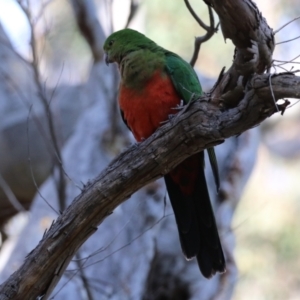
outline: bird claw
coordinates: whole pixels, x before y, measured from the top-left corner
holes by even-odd
[[[184,107],[184,102],[181,98],[179,105],[178,103],[176,107],[170,109],[177,110],[178,110],[178,111],[183,109]]]
[[[183,100],[181,99],[179,104],[175,107],[170,109],[175,110],[176,110],[181,113],[186,111],[186,110],[190,105],[193,101],[192,100],[195,95],[194,92],[191,97],[191,100],[187,103],[189,104],[185,105]],[[163,125],[167,123],[174,118],[177,114],[177,113],[175,114],[169,114],[168,116],[168,120],[166,120],[159,123],[162,125]]]
[[[191,105],[194,101],[195,94],[194,92],[191,96],[191,97],[188,103],[182,107],[182,108],[179,113],[182,114],[187,111],[187,110]]]
[[[192,93],[191,97],[187,104],[185,104],[183,100],[181,100],[179,106],[178,104],[176,108],[171,108],[175,110],[176,110],[180,113],[182,114],[183,113],[189,108],[192,102],[194,102],[193,100],[195,96],[195,93]],[[170,117],[169,115],[169,120],[170,118]],[[175,115],[170,115],[173,116]]]
[[[162,125],[163,125],[167,123],[173,119],[176,115],[177,114],[169,114],[168,116],[168,120],[166,120],[159,123]]]

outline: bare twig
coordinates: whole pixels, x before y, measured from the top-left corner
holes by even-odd
[[[4,299],[1,295],[7,295],[13,286],[14,291],[12,295],[14,300],[29,299],[34,299],[47,289],[51,290],[58,281],[68,262],[77,250],[87,238],[95,232],[95,227],[100,223],[122,202],[138,189],[168,172],[189,156],[200,151],[218,144],[223,139],[240,133],[259,123],[276,112],[270,92],[268,75],[255,75],[250,83],[253,89],[249,90],[243,99],[235,108],[222,112],[204,98],[194,102],[190,109],[178,115],[167,124],[160,128],[149,138],[136,146],[130,148],[110,164],[72,203],[49,229],[34,251],[30,253],[21,268],[13,274],[11,278],[2,284],[0,288],[0,299]],[[299,96],[300,86],[300,78],[291,74],[282,74],[272,78],[272,86],[276,99],[284,97]],[[293,85],[287,88],[286,82],[293,80]],[[201,122],[209,118],[210,122]],[[283,104],[278,107],[283,108]]]
[[[278,64],[274,66],[280,66],[286,64],[294,63],[295,64],[300,64],[300,62],[295,62],[296,59],[300,57],[300,55],[297,55],[296,57],[288,61],[278,60],[273,60],[273,62],[278,62],[283,64]]]
[[[275,107],[277,111],[278,113],[279,111],[279,109],[277,105],[273,90],[271,78],[272,78],[272,74],[269,74],[269,85],[272,96],[272,98],[274,102]]]
[[[128,219],[128,220],[119,231],[111,240],[111,241],[107,243],[105,247],[101,247],[101,248],[96,250],[86,257],[85,257],[81,259],[86,260],[108,249],[116,240],[119,236],[125,229],[132,220],[132,219],[134,215],[137,211],[138,207],[133,211],[131,215]]]
[[[93,300],[94,298],[91,289],[90,284],[87,278],[87,277],[84,272],[83,265],[81,261],[81,257],[80,252],[79,250],[75,255],[76,259],[76,263],[78,267],[79,273],[79,275],[83,284],[85,292],[88,300]]]
[[[276,34],[284,28],[293,22],[299,19],[300,19],[300,16],[299,16],[295,18],[285,24],[278,29],[274,31],[274,34]]]
[[[32,167],[31,160],[30,150],[29,133],[29,120],[32,108],[32,105],[29,110],[28,116],[27,119],[27,140],[28,142],[27,147],[28,157],[28,161],[30,169],[30,171],[33,183],[34,183],[36,190],[39,195],[52,210],[58,215],[59,215],[59,213],[47,200],[41,193],[39,189],[38,185],[36,182]]]
[[[19,212],[25,212],[26,210],[23,206],[18,200],[9,186],[3,177],[1,173],[0,174],[0,186],[5,194],[7,198],[13,207]]]
[[[31,111],[30,113],[33,119],[36,124],[37,128],[40,132],[44,140],[50,155],[52,152],[52,150],[50,150],[54,147],[50,144],[48,139],[46,138],[47,134],[44,129],[44,127],[40,121],[38,117],[32,110],[32,104],[30,103],[30,99],[28,99],[28,98],[20,87],[11,76],[11,75],[4,70],[2,69],[0,73],[0,76],[3,78],[1,79],[7,81],[10,85],[16,92],[17,95],[28,110]]]
[[[53,153],[53,146],[51,141],[47,137],[48,135],[44,127],[39,118],[34,112],[32,105],[30,102],[31,100],[25,95],[23,91],[20,87],[11,76],[11,75],[4,70],[2,69],[0,73],[0,75],[3,79],[3,80],[7,81],[16,92],[18,96],[23,103],[28,109],[29,113],[31,116],[36,125],[36,127],[40,133],[40,134],[44,141],[46,146],[46,148],[50,155],[54,154]],[[80,186],[71,178],[69,176],[63,166],[62,164],[61,166],[63,169],[64,175],[80,190],[81,190]],[[53,90],[50,97],[50,103],[55,93],[62,74],[63,69],[62,69],[57,82],[54,89]],[[29,62],[25,61],[27,62],[29,66],[31,66]],[[56,155],[57,159],[59,158]]]
[[[140,4],[138,0],[131,0],[130,5],[130,11],[128,16],[127,21],[125,25],[125,28],[127,28],[136,14],[138,10]]]
[[[296,40],[300,38],[300,36],[299,36],[295,37],[295,38],[280,42],[277,42],[276,45],[277,45],[290,42]]]
[[[292,71],[285,68],[280,65],[275,65],[273,66],[275,70],[276,73],[276,68],[278,67],[279,68],[285,72],[289,72]]]
[[[115,250],[110,253],[104,257],[89,264],[85,264],[84,267],[85,268],[89,267],[96,264],[100,263],[107,259],[107,258],[112,256],[116,253],[131,245],[131,244],[137,240],[147,232],[157,225],[158,224],[165,218],[173,215],[174,214],[170,214],[162,216],[159,220],[158,220],[135,237],[133,238],[127,243]],[[67,270],[70,271],[78,271],[78,269],[74,269],[72,270]],[[85,257],[86,260],[90,258],[91,257]],[[102,249],[105,250],[106,248]]]
[[[212,26],[207,26],[199,17],[195,12],[189,2],[189,0],[184,0],[185,4],[189,11],[196,21],[204,30],[209,31],[211,27]]]
[[[50,134],[51,140],[56,158],[54,161],[55,164],[58,168],[58,179],[54,176],[57,188],[59,204],[60,210],[63,211],[66,206],[65,183],[64,173],[61,153],[60,152],[60,148],[58,144],[57,136],[55,130],[53,116],[50,107],[50,101],[47,96],[42,81],[40,74],[39,67],[39,60],[37,46],[35,31],[35,20],[33,19],[29,5],[25,6],[23,2],[19,2],[20,8],[22,9],[28,20],[30,27],[31,38],[30,41],[32,52],[32,61],[31,65],[34,75],[35,82],[47,116],[48,126]],[[39,19],[44,9],[49,2],[48,0],[46,5],[43,5],[39,13]]]
[[[199,53],[202,43],[203,43],[209,40],[218,30],[218,25],[215,27],[214,15],[212,9],[209,5],[208,8],[210,24],[208,27],[204,22],[203,22],[195,12],[191,6],[189,2],[189,0],[184,0],[185,3],[189,11],[194,18],[197,22],[206,32],[205,36],[200,36],[195,38],[194,47],[194,52],[192,58],[190,62],[191,65],[194,66],[198,58]]]

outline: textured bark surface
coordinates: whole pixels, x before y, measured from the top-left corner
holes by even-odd
[[[208,147],[218,144],[228,137],[239,134],[260,123],[276,111],[272,97],[265,99],[255,93],[271,93],[268,83],[268,75],[259,75],[253,77],[252,84],[254,88],[248,91],[243,99],[237,107],[222,112],[206,101],[199,101],[195,102],[142,143],[133,146],[116,158],[93,182],[88,184],[82,192],[50,228],[38,245],[27,257],[22,267],[0,286],[0,299],[35,299],[43,294],[54,285],[65,269],[75,253],[88,237],[96,231],[98,225],[120,204],[140,188],[167,173],[179,163],[189,156]],[[296,97],[300,92],[300,78],[289,75],[278,76],[273,81],[279,81],[278,85],[272,82],[273,90],[277,91],[283,86],[287,85],[292,76],[295,83],[288,92]]]
[[[235,106],[241,98],[243,92],[241,83],[245,83],[252,74],[256,73],[260,74],[270,68],[275,44],[273,31],[268,25],[265,19],[260,12],[254,2],[250,0],[204,0],[207,4],[212,6],[220,18],[220,22],[223,35],[225,39],[230,38],[236,47],[233,64],[226,73],[219,78],[219,84],[212,94],[212,98],[217,104],[222,96],[222,102],[225,106],[230,107]]]
[[[87,184],[81,193],[51,226],[35,249],[30,252],[19,269],[8,278],[0,287],[0,299],[34,299],[45,294],[47,299],[55,287],[73,256],[82,244],[97,230],[97,226],[121,204],[140,188],[164,175],[179,163],[189,156],[208,147],[219,144],[229,137],[238,135],[258,124],[278,111],[274,101],[286,97],[300,98],[300,78],[290,73],[274,75],[260,74],[271,65],[274,42],[272,32],[254,4],[249,0],[205,0],[213,7],[220,17],[222,29],[225,38],[230,38],[237,47],[233,65],[226,73],[222,73],[211,93],[191,104],[144,142],[131,147],[120,155],[95,179]],[[178,256],[179,251],[169,247],[163,247],[166,240],[162,236],[169,236],[168,223],[161,231],[160,243],[155,247],[155,238],[142,240],[148,245],[147,260],[143,269],[143,276],[148,277],[144,289],[144,299],[149,299],[153,290],[157,290],[157,282],[155,277],[166,278],[166,274],[170,275],[168,282],[172,286],[165,286],[166,290],[175,293],[182,292],[182,299],[197,299],[202,291],[201,299],[229,299],[237,276],[233,255],[233,243],[222,240],[227,259],[227,273],[210,281],[205,283],[205,287],[212,286],[209,292],[204,288],[204,281],[192,280],[190,271],[183,268],[196,268],[196,264],[187,267]],[[242,169],[245,158],[237,156],[230,160],[227,156],[224,160],[231,163],[220,168],[227,176],[221,186],[221,192],[214,201],[218,208],[216,217],[222,230],[229,230],[234,208],[239,198],[241,190],[233,185],[239,180],[244,181],[237,186],[242,188],[251,171]],[[103,37],[101,32],[97,33],[93,11],[88,8],[93,1],[88,1],[84,9],[80,8],[81,1],[73,1],[79,25],[91,48],[96,62],[102,57],[100,42]],[[96,88],[104,90],[111,85],[103,83],[96,75],[97,71],[94,67],[90,77],[90,84],[87,88],[91,99],[97,95]],[[235,139],[231,142],[243,141],[233,149],[243,148],[255,133],[251,131],[242,136],[242,140]],[[80,153],[80,141],[73,148],[73,152]],[[289,102],[285,102],[277,108],[283,112]],[[150,213],[145,216],[143,225],[147,224],[147,218],[154,218]],[[143,294],[142,283],[139,283],[139,295]],[[113,299],[123,299],[116,291]],[[126,257],[119,259],[116,263],[122,264]],[[103,93],[105,97],[111,97],[111,93]],[[137,257],[133,254],[130,264]],[[242,15],[245,22],[240,22]],[[131,280],[136,283],[136,277]],[[245,149],[239,153],[246,153]],[[118,213],[114,213],[109,219]]]

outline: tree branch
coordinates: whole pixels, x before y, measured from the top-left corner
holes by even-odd
[[[93,182],[88,184],[81,193],[66,210],[52,225],[39,244],[27,257],[23,265],[5,282],[0,287],[0,300],[15,299],[34,299],[45,294],[49,295],[73,256],[82,244],[94,233],[98,226],[116,207],[127,199],[137,190],[167,173],[186,158],[209,147],[222,143],[225,138],[237,135],[259,124],[264,120],[279,110],[283,113],[290,102],[286,101],[280,105],[276,105],[274,101],[286,97],[300,98],[300,78],[291,73],[285,73],[277,75],[252,75],[262,73],[271,65],[274,46],[273,33],[251,0],[204,0],[218,13],[224,37],[230,38],[237,47],[232,67],[225,73],[221,75],[218,82],[211,93],[188,105],[174,118],[143,142],[130,148],[115,159]],[[226,110],[219,104],[224,103]]]
[[[97,226],[119,205],[131,196],[138,189],[164,175],[189,156],[206,148],[219,144],[226,138],[239,134],[252,127],[257,125],[277,111],[273,101],[269,85],[269,75],[255,75],[249,84],[249,88],[237,107],[224,111],[218,109],[204,97],[190,105],[164,126],[143,142],[133,146],[119,156],[91,183],[87,185],[83,191],[53,224],[38,245],[27,257],[23,265],[5,282],[0,287],[0,300],[15,299],[26,299],[31,300],[43,295],[57,276],[63,272],[72,257],[87,238],[97,230]],[[300,78],[290,74],[282,74],[272,77],[273,92],[276,98],[289,97],[300,98]],[[286,108],[287,102],[277,106],[282,111]]]
[[[202,43],[203,43],[209,40],[213,35],[215,33],[218,31],[218,24],[215,28],[215,24],[213,12],[210,6],[208,6],[208,10],[209,16],[210,25],[208,26],[200,19],[191,6],[188,0],[184,0],[186,6],[193,17],[202,28],[206,31],[206,35],[196,37],[194,43],[194,50],[190,63],[193,67],[194,66],[198,58],[198,57]]]
[[[50,98],[46,93],[45,88],[41,78],[39,67],[39,58],[36,39],[35,27],[36,23],[41,17],[46,7],[50,2],[50,1],[43,4],[35,20],[32,15],[32,11],[28,2],[26,7],[23,2],[19,1],[20,8],[22,9],[28,21],[31,35],[30,42],[32,54],[32,58],[31,67],[33,71],[34,76],[34,80],[36,84],[38,90],[39,96],[43,104],[47,117],[47,121],[53,149],[54,163],[57,167],[58,172],[58,176],[54,176],[54,178],[58,177],[56,180],[57,191],[58,195],[58,199],[60,206],[61,211],[65,209],[66,204],[65,175],[61,153],[61,148],[57,136],[56,130],[55,130],[53,114],[50,107],[51,102],[53,95]]]
[[[234,107],[243,96],[243,88],[242,83],[247,82],[251,75],[255,73],[262,74],[264,71],[269,69],[272,63],[272,55],[275,47],[274,34],[272,30],[268,25],[255,4],[252,0],[204,0],[204,2],[213,7],[219,17],[222,31],[225,39],[230,38],[236,47],[233,64],[229,70],[221,77],[217,88],[212,93],[212,101],[217,105],[222,103],[227,107]]]

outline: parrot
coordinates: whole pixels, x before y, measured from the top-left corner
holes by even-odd
[[[150,136],[166,121],[174,114],[174,108],[182,106],[182,103],[186,104],[202,95],[202,89],[199,79],[191,65],[178,55],[161,47],[140,32],[128,28],[114,32],[106,39],[103,47],[104,51],[106,64],[117,63],[120,75],[120,81],[118,97],[118,103],[123,121],[131,131],[137,142],[141,142]],[[177,225],[181,247],[187,260],[196,257],[200,271],[204,277],[210,278],[218,272],[223,273],[226,269],[224,256],[208,191],[204,170],[204,150],[186,159],[164,176],[165,183]],[[217,163],[214,148],[209,148],[208,152],[217,188],[219,187],[219,179]]]

